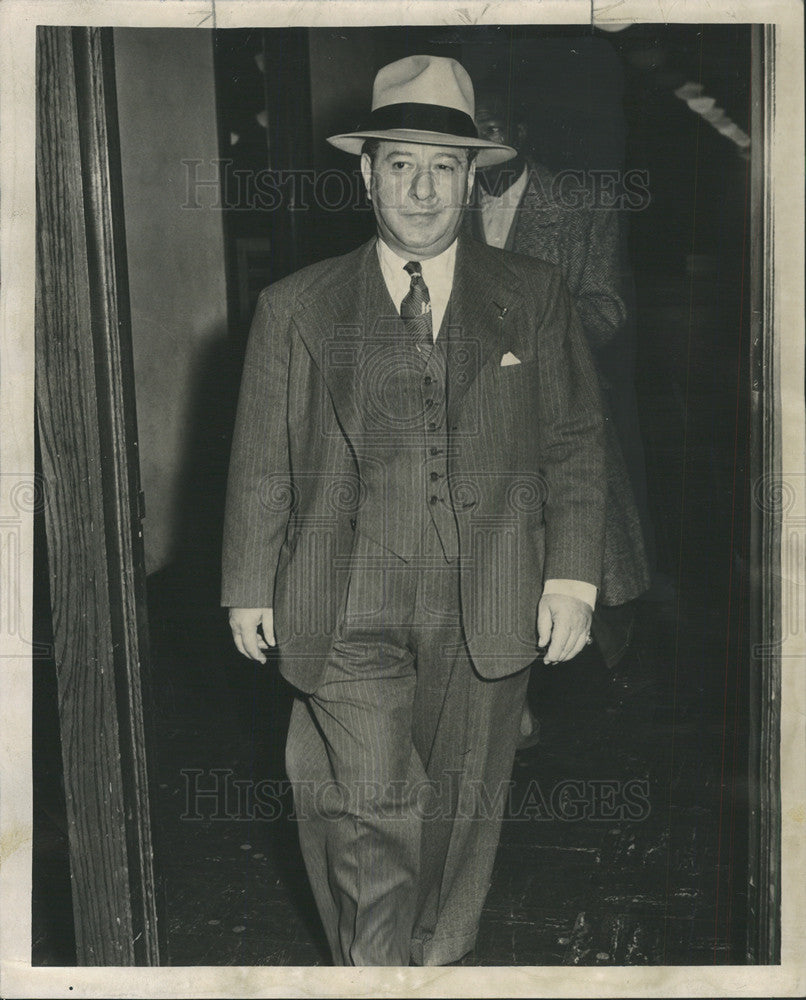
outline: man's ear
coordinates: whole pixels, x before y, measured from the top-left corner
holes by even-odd
[[[371,192],[372,168],[372,161],[367,153],[361,153],[360,166],[362,175],[364,182],[368,200],[372,201]]]

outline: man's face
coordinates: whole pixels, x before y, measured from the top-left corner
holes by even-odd
[[[468,165],[466,149],[382,140],[372,163],[367,153],[361,156],[362,175],[372,202],[380,235],[391,249],[408,259],[428,259],[443,252],[454,241],[473,183],[475,164]]]
[[[486,104],[477,100],[475,115],[475,123],[480,138],[490,141],[509,145],[512,137],[509,133],[506,116],[501,110],[490,104]]]

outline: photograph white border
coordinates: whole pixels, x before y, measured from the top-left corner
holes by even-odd
[[[206,4],[200,0],[89,0],[69,3],[44,0],[0,0],[0,147],[0,279],[0,519],[8,514],[5,482],[33,471],[34,419],[35,30],[37,24],[222,28],[245,26],[330,26],[412,24],[595,24],[601,26],[636,22],[775,23],[775,113],[771,144],[766,152],[772,192],[774,327],[782,432],[782,474],[797,485],[795,515],[806,528],[804,400],[803,6],[799,0],[669,0],[612,0],[521,0],[502,2],[426,0],[242,0]],[[424,968],[240,967],[92,968],[31,967],[31,655],[21,636],[31,635],[32,521],[29,517],[20,534],[19,635],[0,635],[0,899],[0,994],[4,997],[262,997],[317,996],[709,997],[802,996],[806,993],[806,649],[804,638],[804,555],[793,564],[782,550],[783,592],[791,594],[799,631],[785,637],[781,691],[782,893],[782,945],[780,966]]]

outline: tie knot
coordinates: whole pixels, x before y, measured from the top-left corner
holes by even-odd
[[[405,264],[404,269],[411,277],[412,279],[416,276],[422,276],[422,269],[420,261],[411,261]]]

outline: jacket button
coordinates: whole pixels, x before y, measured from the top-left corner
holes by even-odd
[[[350,525],[352,530],[355,531],[356,529],[357,522],[355,518],[351,518],[350,521]]]
[[[431,421],[433,422],[429,422],[428,427],[429,431],[434,431],[438,428],[436,422]]]

